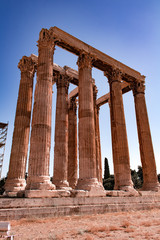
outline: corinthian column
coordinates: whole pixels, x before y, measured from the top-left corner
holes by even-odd
[[[157,177],[156,165],[155,160],[151,136],[149,123],[147,111],[145,99],[145,87],[144,82],[140,82],[136,81],[133,85],[133,91],[135,107],[137,126],[139,141],[140,153],[142,165],[143,173],[143,190],[158,190],[159,186],[158,180]]]
[[[102,188],[103,190],[103,187],[99,185],[97,178],[96,169],[96,159],[95,136],[95,130],[94,115],[93,92],[93,87],[91,71],[92,69],[92,59],[89,55],[81,53],[78,60],[79,74],[79,178],[77,188],[78,189],[88,190],[89,191],[93,189]]]
[[[21,71],[21,78],[17,103],[16,114],[15,119],[13,136],[9,170],[7,179],[5,187],[6,194],[10,195],[14,195],[21,190],[25,190],[24,189],[26,185],[25,177],[26,167],[28,148],[29,137],[30,127],[30,123],[32,103],[33,81],[35,70],[35,64],[30,57],[24,56],[19,62],[18,66]]]
[[[55,79],[57,87],[57,94],[56,111],[55,132],[55,137],[54,158],[54,168],[53,183],[56,185],[57,189],[66,189],[70,186],[67,180],[68,158],[68,89],[69,85],[67,77],[59,74],[58,75]]]
[[[72,187],[74,189],[77,183],[77,170],[78,172],[77,166],[78,168],[77,159],[77,107],[76,98],[71,98],[69,103],[68,114],[68,180],[70,187]]]
[[[97,178],[100,183],[102,183],[102,169],[101,154],[100,137],[99,120],[99,108],[96,104],[97,94],[98,91],[96,86],[94,84],[93,88],[94,110],[95,129],[95,138],[96,154],[96,170]]]
[[[50,152],[51,142],[51,126],[52,104],[52,86],[53,64],[54,43],[47,29],[42,29],[39,36],[38,46],[39,50],[37,72],[37,81],[35,89],[34,100],[33,116],[32,121],[32,127],[30,145],[30,149],[29,164],[27,185],[26,189],[35,190],[44,190],[55,189],[55,186],[50,182],[49,171]]]
[[[130,168],[130,163],[128,145],[126,128],[124,111],[122,95],[121,84],[121,73],[119,69],[113,69],[113,68],[109,71],[104,74],[108,77],[108,81],[110,86],[110,107],[111,127],[112,143],[113,159],[114,167],[115,185],[114,189],[119,190],[128,190],[132,188],[133,184],[131,179]]]
[[[101,150],[101,146],[100,133],[99,118],[99,110],[100,110],[98,106],[97,107],[97,115],[96,113],[97,117],[97,124],[96,128],[97,134],[97,147],[98,157],[99,171],[98,180],[101,184],[102,182],[102,163]]]

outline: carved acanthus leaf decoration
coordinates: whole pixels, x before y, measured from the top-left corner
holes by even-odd
[[[77,104],[76,97],[72,97],[69,102],[69,109],[74,111],[76,114],[77,108]]]
[[[95,102],[96,102],[98,90],[96,85],[94,83],[93,88],[93,97]]]
[[[54,76],[54,81],[56,82],[57,88],[65,88],[66,89],[66,93],[68,93],[69,83],[69,77],[65,75],[62,75],[58,73]]]
[[[55,39],[53,37],[51,32],[47,29],[42,28],[42,29],[39,34],[38,47],[40,48],[44,48],[48,47],[52,49],[54,52],[55,46]]]
[[[134,96],[140,93],[144,94],[145,92],[145,82],[140,81],[136,81],[132,83],[131,86],[132,91],[133,89],[133,94]]]
[[[120,69],[111,67],[110,69],[104,72],[104,75],[108,78],[108,82],[111,83],[114,81],[120,81],[121,83],[122,77],[122,71]]]
[[[21,60],[19,61],[18,66],[18,67],[21,71],[22,72],[27,72],[34,73],[36,69],[36,64],[32,59],[31,57],[23,56]]]
[[[77,63],[77,64],[79,68],[79,69],[84,68],[86,67],[91,69],[92,67],[92,63],[94,59],[93,58],[90,54],[86,53],[83,51],[82,51],[79,56]]]

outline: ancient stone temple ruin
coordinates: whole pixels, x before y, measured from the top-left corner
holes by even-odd
[[[94,48],[56,27],[48,29],[42,29],[39,36],[38,45],[38,57],[32,54],[30,57],[23,56],[18,65],[21,72],[21,78],[15,120],[13,137],[8,178],[5,187],[7,196],[14,196],[23,191],[26,197],[46,197],[69,196],[105,196],[106,194],[102,184],[102,172],[99,119],[99,110],[102,105],[108,102],[110,109],[112,144],[115,184],[114,190],[129,191],[136,195],[137,192],[133,188],[130,171],[130,163],[126,128],[122,94],[132,90],[134,100],[140,151],[144,182],[143,183],[143,190],[152,190],[157,191],[159,187],[157,178],[156,167],[150,131],[145,100],[145,77],[138,72]],[[53,62],[54,49],[56,45],[65,49],[78,56],[78,72],[68,67],[61,67]],[[53,83],[57,86],[56,118],[55,125],[54,168],[54,173],[52,183],[49,175],[50,159],[51,137],[52,91]],[[110,92],[103,96],[97,99],[97,90],[94,79],[92,77],[92,66],[102,71],[108,80]],[[33,79],[36,70],[37,72],[37,78],[34,96],[34,105],[32,109]],[[29,139],[30,136],[30,149],[28,167],[28,177],[26,182],[25,177]],[[76,88],[68,95],[68,88],[70,83],[76,85]],[[30,135],[30,126],[31,116],[32,114],[31,133]],[[80,121],[77,127],[77,117]],[[77,115],[77,103],[79,107]],[[79,163],[77,160],[79,153]]]

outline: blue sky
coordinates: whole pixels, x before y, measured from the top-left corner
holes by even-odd
[[[63,0],[59,1],[51,0],[0,0],[0,68],[1,75],[0,80],[0,122],[5,122],[9,121],[9,127],[2,175],[5,176],[8,169],[16,105],[20,78],[20,72],[17,66],[19,61],[24,55],[28,56],[32,53],[37,54],[38,50],[36,43],[39,37],[39,33],[42,28],[58,27],[87,43],[140,72],[146,76],[146,100],[154,149],[156,160],[158,173],[160,173],[160,110],[158,106],[160,101],[160,80],[160,32],[159,28],[160,20],[160,0],[154,0],[83,0],[79,1],[73,0]],[[131,168],[136,169],[140,162],[138,141],[133,97],[131,92],[123,95],[129,147]],[[111,171],[113,173],[109,109],[108,105],[103,105],[100,111],[100,123],[102,154],[102,159],[108,157]],[[61,66],[67,65],[77,70],[76,61],[77,57],[57,47],[54,56],[54,61]],[[98,95],[99,97],[108,92],[108,83],[102,72],[93,67],[93,78],[95,78],[98,89]],[[53,85],[53,125],[54,125],[56,98],[56,89]],[[54,127],[53,127],[52,136],[51,163],[51,170],[50,174],[52,175],[54,140]]]

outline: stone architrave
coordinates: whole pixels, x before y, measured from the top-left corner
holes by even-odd
[[[110,71],[106,71],[105,74],[107,76],[110,88],[110,110],[111,124],[112,146],[113,156],[114,170],[115,184],[114,189],[117,190],[128,190],[133,188],[133,184],[131,179],[130,168],[130,164],[129,153],[127,135],[126,128],[124,111],[122,95],[121,82],[121,72],[119,69],[111,68]]]
[[[50,182],[49,171],[50,154],[51,140],[51,126],[52,104],[52,86],[53,66],[53,62],[54,44],[53,40],[50,36],[48,29],[42,29],[39,36],[38,47],[39,52],[37,70],[37,81],[35,89],[34,100],[33,114],[32,121],[32,127],[30,143],[30,151],[28,172],[28,176],[26,190],[50,190],[55,189],[55,186]]]
[[[136,116],[137,126],[139,141],[140,153],[142,165],[143,175],[143,190],[157,190],[159,189],[159,185],[157,175],[156,166],[153,147],[152,142],[148,117],[146,104],[145,97],[145,87],[144,82],[141,82],[135,81],[132,86],[133,90],[134,99]]]
[[[101,154],[100,138],[99,125],[99,108],[96,104],[97,94],[98,91],[96,85],[93,85],[93,95],[94,109],[94,113],[95,129],[95,138],[96,154],[96,172],[97,178],[100,183],[102,183],[102,171]]]
[[[33,82],[34,75],[36,66],[34,61],[29,57],[24,56],[19,62],[18,67],[21,71],[21,78],[17,103],[16,113],[14,127],[14,131],[13,136],[9,170],[7,180],[5,186],[5,193],[9,195],[13,195],[20,191],[25,189],[26,183],[25,179],[26,167],[28,148],[30,128],[30,124],[32,105]]]
[[[96,159],[95,136],[95,130],[94,115],[93,92],[93,85],[91,72],[92,68],[92,57],[87,54],[82,52],[79,57],[78,61],[79,73],[79,176],[78,183],[76,188],[89,191],[101,189],[99,191],[103,190],[103,186],[98,183],[96,172]]]
[[[68,115],[68,178],[69,186],[74,189],[76,187],[77,181],[77,173],[78,169],[77,156],[77,106],[76,97],[72,97],[69,102]]]
[[[54,167],[53,182],[56,186],[57,189],[66,189],[70,186],[67,180],[68,160],[68,89],[69,85],[68,78],[67,76],[58,74],[55,78],[56,83],[57,87],[57,95],[56,110],[55,131],[55,137],[54,158]]]

